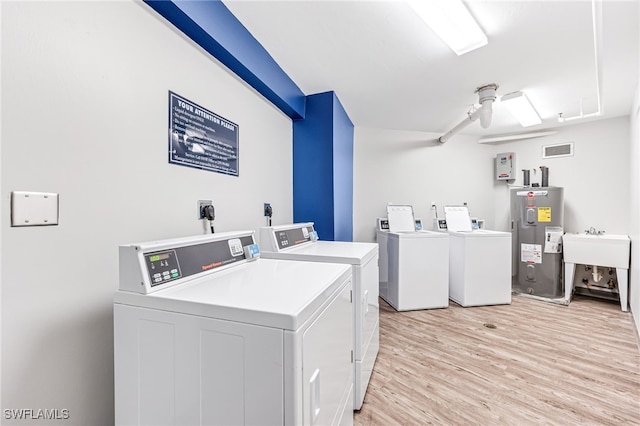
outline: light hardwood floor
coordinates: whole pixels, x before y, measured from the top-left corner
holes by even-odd
[[[380,350],[362,409],[353,416],[355,425],[631,425],[640,425],[640,350],[631,314],[620,310],[619,304],[577,295],[568,307],[514,295],[511,305],[463,308],[452,302],[447,309],[397,312],[380,298]],[[493,324],[496,328],[488,328],[484,324]]]

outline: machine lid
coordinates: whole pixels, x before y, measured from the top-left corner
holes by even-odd
[[[498,231],[481,229],[477,229],[470,232],[468,231],[450,231],[451,237],[475,238],[488,238],[492,237],[503,238],[511,238],[511,232]]]
[[[387,207],[387,215],[389,226],[389,232],[414,232],[416,228],[414,213],[412,205],[401,205],[389,204]]]
[[[426,230],[421,231],[407,232],[396,232],[388,233],[390,238],[398,239],[399,238],[405,239],[412,238],[448,238],[447,234],[443,232],[432,231]]]
[[[120,291],[115,294],[114,303],[160,310],[288,330],[296,330],[309,319],[351,277],[351,267],[346,265],[327,263],[266,259],[261,258],[255,261],[246,263],[195,279],[181,285],[168,288],[144,295],[136,293]]]
[[[450,231],[456,231],[469,232],[473,230],[473,228],[470,214],[467,206],[445,206],[444,209],[447,228]]]
[[[263,251],[261,255],[265,258],[270,258],[327,262],[342,263],[356,265],[362,265],[378,255],[378,244],[374,243],[354,242],[328,241],[318,241],[313,244],[303,244],[277,253]]]

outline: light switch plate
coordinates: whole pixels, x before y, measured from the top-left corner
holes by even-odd
[[[22,191],[13,191],[11,195],[11,225],[15,227],[22,226],[31,226],[54,225],[58,225],[59,209],[59,194],[55,193],[34,192]]]

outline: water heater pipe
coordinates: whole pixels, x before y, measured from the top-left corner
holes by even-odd
[[[546,166],[540,166],[541,172],[542,172],[541,181],[541,186],[544,187],[548,187],[549,185],[549,168]]]

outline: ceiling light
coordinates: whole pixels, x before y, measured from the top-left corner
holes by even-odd
[[[461,55],[488,44],[487,38],[479,26],[461,0],[408,0],[407,2],[424,22],[458,55]]]
[[[542,121],[536,110],[523,92],[519,91],[507,94],[501,97],[500,102],[510,112],[512,116],[518,120],[523,127],[527,127],[541,123]]]
[[[539,132],[533,132],[517,134],[506,135],[496,136],[491,136],[483,137],[478,140],[478,143],[485,143],[502,142],[534,138],[552,135],[558,132],[554,131],[541,131]]]

